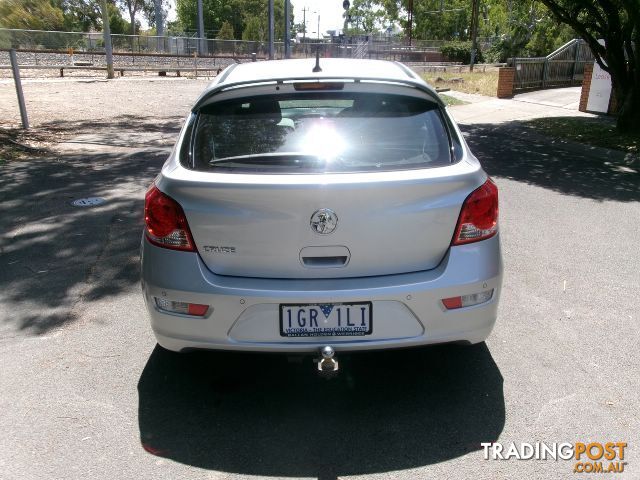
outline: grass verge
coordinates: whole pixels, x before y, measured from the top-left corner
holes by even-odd
[[[442,99],[447,106],[451,106],[468,104],[469,103],[444,93],[439,93],[440,98]]]
[[[442,72],[434,73],[429,73],[422,75],[426,82],[435,87],[447,87],[457,91],[474,94],[478,94],[495,97],[497,93],[498,75],[497,71],[484,72],[446,73]]]
[[[608,117],[552,117],[535,119],[523,122],[524,126],[531,128],[547,136],[565,140],[569,140],[592,146],[608,148],[638,155],[640,151],[640,133],[627,133],[623,134],[617,131],[615,125],[615,119]]]

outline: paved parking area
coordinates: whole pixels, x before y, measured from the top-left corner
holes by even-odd
[[[498,324],[486,345],[436,348],[343,357],[343,375],[331,382],[314,377],[310,361],[290,362],[279,356],[217,354],[173,355],[155,346],[140,296],[138,258],[144,191],[163,162],[189,105],[202,86],[184,81],[162,89],[142,83],[153,115],[140,111],[140,102],[129,90],[109,90],[116,112],[88,104],[85,114],[100,117],[89,126],[76,111],[65,120],[53,98],[65,104],[74,94],[91,99],[96,84],[59,84],[58,93],[41,101],[39,123],[55,122],[68,141],[46,158],[0,165],[0,366],[0,467],[3,478],[238,478],[255,477],[346,478],[419,478],[534,479],[575,478],[572,461],[484,460],[480,442],[627,442],[625,479],[640,478],[640,443],[637,325],[640,308],[640,228],[640,176],[617,154],[603,160],[602,152],[553,142],[521,132],[514,119],[495,124],[490,117],[460,119],[470,145],[500,187],[502,237],[506,271]],[[94,195],[108,200],[102,206],[82,209],[71,206],[72,199]],[[0,100],[12,93],[0,85]]]

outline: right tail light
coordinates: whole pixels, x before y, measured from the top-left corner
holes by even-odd
[[[461,210],[453,239],[452,245],[462,245],[487,239],[495,235],[498,229],[498,189],[491,179],[487,179],[485,183],[470,194],[464,202]]]

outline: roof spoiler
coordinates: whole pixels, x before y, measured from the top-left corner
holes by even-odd
[[[205,91],[196,102],[192,109],[193,113],[197,111],[203,106],[208,103],[211,97],[222,91],[230,89],[249,87],[260,85],[262,86],[270,84],[280,85],[291,82],[315,82],[319,83],[324,82],[363,82],[386,83],[406,86],[418,89],[429,95],[440,106],[445,107],[444,103],[433,88],[428,85],[416,75],[415,77],[406,80],[396,79],[390,80],[386,78],[374,77],[345,78],[335,77],[296,77],[285,78],[279,77],[268,79],[262,79],[258,81],[247,81],[227,83],[223,83],[223,79],[213,85],[210,90]],[[224,72],[229,74],[233,66]]]

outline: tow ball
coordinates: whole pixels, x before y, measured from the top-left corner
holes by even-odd
[[[322,376],[326,378],[330,378],[337,375],[339,369],[339,365],[338,361],[334,357],[335,353],[334,349],[330,346],[324,346],[321,350],[321,358],[317,359],[317,365],[318,373]]]

